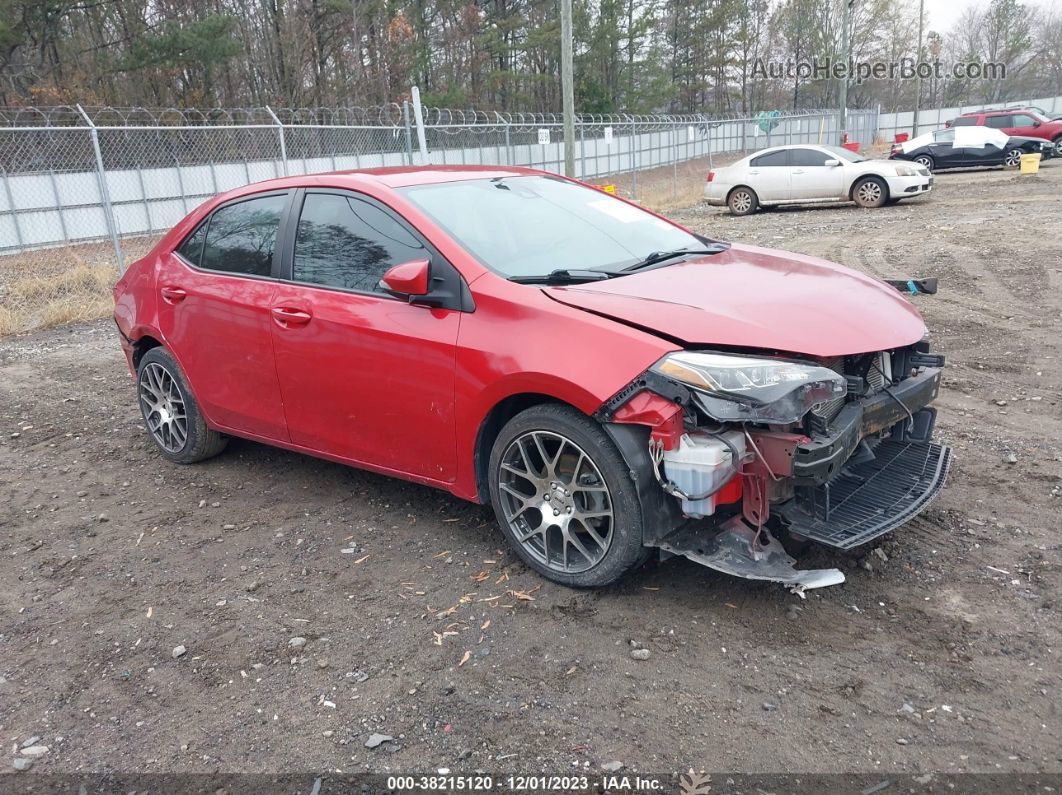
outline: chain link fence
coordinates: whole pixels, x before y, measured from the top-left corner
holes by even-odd
[[[564,171],[563,121],[558,114],[507,114],[424,108],[420,125],[411,106],[394,104],[377,108],[161,110],[76,107],[0,109],[0,335],[110,315],[112,284],[125,267],[148,251],[161,235],[208,197],[245,184],[287,175],[432,163],[530,166],[556,172]],[[575,127],[576,177],[617,183],[622,194],[657,208],[696,201],[714,159],[783,143],[837,143],[841,133],[837,111],[821,111],[756,117],[595,115],[578,117]],[[847,127],[869,143],[877,129],[876,111],[851,111]]]

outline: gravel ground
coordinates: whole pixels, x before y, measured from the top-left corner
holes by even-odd
[[[948,360],[938,433],[957,450],[953,479],[933,507],[870,554],[839,559],[849,581],[799,599],[777,586],[733,579],[678,559],[648,566],[611,588],[581,593],[544,582],[506,553],[490,512],[434,491],[236,439],[221,457],[191,468],[166,464],[144,433],[113,328],[107,321],[0,341],[0,731],[12,776],[17,747],[36,737],[35,772],[397,771],[596,772],[622,762],[624,772],[687,770],[902,773],[1060,772],[1060,492],[1062,488],[1062,203],[1062,163],[1049,163],[1036,178],[996,171],[939,175],[932,196],[875,211],[844,207],[773,211],[736,219],[714,208],[690,207],[674,217],[708,234],[826,257],[883,277],[939,275],[941,294],[916,299]],[[838,556],[813,550],[807,565],[832,565]],[[373,733],[392,738],[366,748]]]

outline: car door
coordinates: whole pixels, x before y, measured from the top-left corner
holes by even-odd
[[[750,162],[746,175],[750,187],[755,190],[760,202],[786,201],[790,196],[790,171],[788,155],[789,150],[782,149],[773,151],[754,157]]]
[[[794,200],[805,199],[840,199],[845,193],[845,171],[842,160],[836,155],[813,148],[795,148],[789,150],[790,198]],[[838,165],[826,166],[828,160],[834,161]]]
[[[310,450],[433,481],[453,481],[456,468],[454,401],[456,340],[462,311],[417,305],[387,293],[379,286],[380,278],[394,265],[429,258],[434,279],[444,272],[459,279],[455,270],[413,229],[384,206],[366,196],[347,191],[309,189],[298,194],[289,224],[289,246],[270,312],[276,364],[291,441]]]
[[[1016,113],[1012,115],[1011,127],[1005,130],[1009,135],[1030,137],[1037,138],[1045,138],[1044,133],[1040,130],[1041,124],[1038,119],[1027,113]]]
[[[190,234],[174,252],[161,256],[156,283],[159,294],[159,327],[165,341],[182,368],[207,419],[226,430],[281,441],[288,437],[273,353],[270,311],[276,287],[277,235],[290,196],[286,190],[242,198],[219,207]]]
[[[933,132],[933,139],[928,145],[928,151],[937,167],[946,168],[964,165],[964,153],[962,149],[954,146],[955,130],[950,128]]]

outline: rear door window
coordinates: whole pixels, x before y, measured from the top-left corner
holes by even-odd
[[[789,165],[789,150],[780,150],[774,152],[768,153],[755,158],[751,161],[750,166],[755,167],[784,166]]]
[[[975,126],[978,120],[978,117],[960,117],[953,120],[952,126]]]
[[[297,230],[292,271],[293,281],[365,292],[378,291],[380,279],[392,266],[415,260],[429,258],[429,253],[416,237],[389,214],[371,203],[346,195],[326,193],[308,193],[305,198]]]
[[[209,270],[249,275],[270,276],[278,226],[288,197],[283,194],[275,194],[224,206],[215,211],[208,223],[202,257],[201,266]]]
[[[1014,126],[1012,122],[1013,118],[1010,114],[1004,114],[1006,115],[986,116],[984,126],[995,129],[1001,129]]]
[[[789,150],[789,165],[804,167],[813,167],[817,166],[821,167],[825,165],[826,160],[836,158],[818,150],[799,148],[797,149]]]

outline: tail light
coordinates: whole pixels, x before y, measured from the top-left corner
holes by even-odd
[[[714,170],[710,170],[707,175],[707,182],[711,182],[714,180],[715,174]]]

